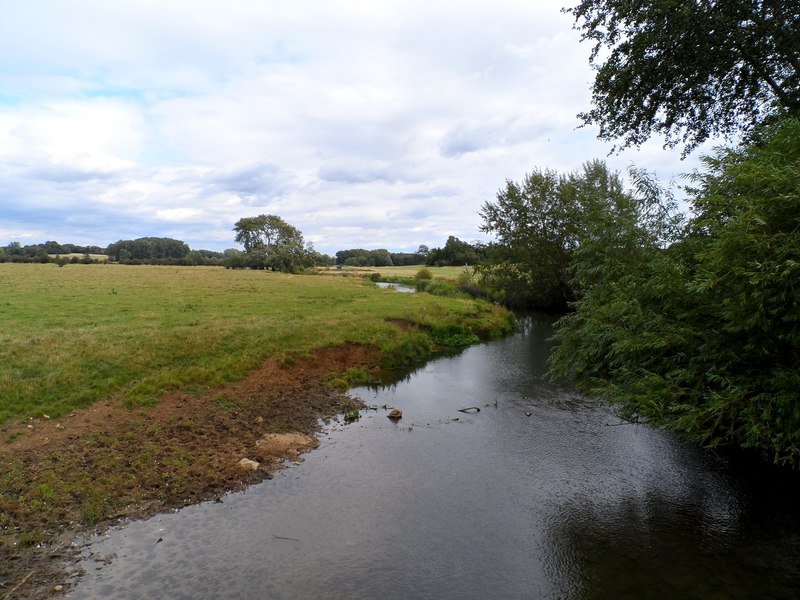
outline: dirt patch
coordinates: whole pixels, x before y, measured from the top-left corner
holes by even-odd
[[[193,394],[178,392],[163,397],[156,406],[127,409],[117,400],[104,401],[59,419],[40,419],[4,425],[0,445],[0,598],[38,598],[59,594],[68,588],[68,575],[62,565],[69,554],[69,543],[80,532],[106,527],[122,519],[134,519],[214,498],[271,477],[275,470],[318,444],[313,436],[321,422],[358,405],[354,400],[326,384],[329,374],[353,367],[375,368],[380,360],[376,350],[353,346],[325,349],[290,365],[269,361],[243,381]],[[241,468],[243,457],[259,463],[256,469]]]
[[[395,326],[402,331],[406,331],[413,328],[420,328],[420,325],[409,320],[401,319],[388,319],[387,321]]]
[[[300,433],[287,433],[283,434],[273,433],[263,435],[255,444],[255,449],[256,455],[261,456],[266,455],[267,457],[276,456],[296,457],[301,453],[316,447],[318,444],[316,438]]]

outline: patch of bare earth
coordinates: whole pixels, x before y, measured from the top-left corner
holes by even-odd
[[[118,401],[100,402],[59,419],[27,421],[5,426],[0,447],[0,475],[4,484],[0,492],[0,599],[45,597],[62,593],[69,587],[63,565],[70,554],[70,542],[78,533],[110,525],[120,520],[140,518],[223,495],[268,478],[287,461],[318,445],[314,436],[323,420],[356,406],[357,402],[326,384],[329,374],[357,366],[374,367],[378,360],[376,351],[355,345],[321,350],[312,357],[285,366],[270,360],[245,380],[197,394],[173,393],[162,398],[155,407],[127,409]]]

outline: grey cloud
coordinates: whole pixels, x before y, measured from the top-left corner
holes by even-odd
[[[442,185],[429,188],[426,188],[407,193],[402,196],[402,199],[406,199],[410,200],[417,199],[428,199],[433,198],[454,197],[459,195],[463,192],[459,187]]]
[[[291,176],[274,164],[266,163],[260,163],[242,167],[238,167],[214,173],[208,178],[213,187],[219,190],[227,191],[246,196],[258,196],[264,198],[281,196],[291,189]]]
[[[352,169],[342,166],[324,166],[319,169],[318,176],[321,180],[336,183],[367,183],[377,181],[382,181],[388,183],[395,183],[398,179],[397,175],[391,172],[390,168],[373,168],[365,167]]]
[[[440,143],[440,154],[447,158],[457,158],[465,154],[481,151],[497,146],[506,146],[518,144],[534,140],[552,130],[554,126],[549,124],[517,118],[499,120],[491,120],[487,122],[474,122],[462,123],[451,129],[444,135]]]
[[[32,179],[54,182],[69,183],[78,183],[92,181],[107,181],[115,179],[118,174],[116,173],[104,172],[96,170],[88,170],[74,167],[64,166],[44,166],[29,170],[26,175]]]

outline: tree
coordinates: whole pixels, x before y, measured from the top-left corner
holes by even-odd
[[[665,211],[660,218],[647,219],[640,205],[638,219],[612,227],[623,251],[607,252],[610,243],[584,242],[575,253],[571,268],[584,283],[576,311],[558,321],[550,374],[615,403],[624,417],[675,430],[704,445],[749,447],[778,463],[800,466],[800,307],[798,289],[800,265],[800,119],[789,119],[756,130],[753,140],[734,149],[721,149],[703,160],[706,170],[693,176],[695,189],[690,190],[695,215],[676,237],[674,223]]]
[[[485,256],[485,247],[481,244],[473,245],[458,238],[451,235],[448,238],[443,248],[436,248],[429,250],[424,262],[430,266],[454,266],[477,265]]]
[[[586,123],[600,126],[599,139],[622,140],[622,146],[639,145],[654,134],[663,134],[668,146],[685,145],[685,154],[710,137],[745,132],[776,114],[800,114],[800,0],[584,0],[566,11],[575,17],[575,28],[582,31],[582,39],[595,43],[590,60],[597,70],[592,90],[593,109],[578,116]]]
[[[270,269],[274,271],[293,272],[313,265],[316,253],[311,245],[306,245],[301,232],[278,216],[264,214],[254,217],[245,217],[236,222],[233,230],[237,232],[235,240],[244,246],[250,268],[258,269]]]
[[[336,252],[336,264],[340,265],[355,266],[367,266],[371,267],[376,266],[393,266],[393,261],[391,255],[388,250],[384,249],[369,250],[365,249],[349,249]]]
[[[497,242],[489,245],[489,259],[478,269],[485,283],[508,305],[562,311],[578,297],[569,266],[574,252],[582,236],[587,237],[601,217],[631,213],[631,196],[624,191],[619,175],[608,171],[604,161],[593,161],[585,164],[581,172],[560,175],[556,171],[535,169],[519,183],[508,180],[505,187],[498,191],[495,202],[486,202],[480,212],[483,221],[480,230],[497,236]]]

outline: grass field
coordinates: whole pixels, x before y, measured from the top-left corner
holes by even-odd
[[[102,399],[115,398],[131,406],[153,404],[165,391],[202,389],[241,379],[271,356],[287,362],[323,347],[353,343],[377,346],[391,362],[422,358],[434,349],[430,332],[469,330],[484,338],[508,329],[508,314],[486,303],[420,294],[402,294],[372,287],[361,277],[296,276],[257,271],[199,267],[169,267],[102,265],[0,264],[0,424],[14,416],[57,416]],[[398,328],[396,321],[419,323],[423,328]]]

